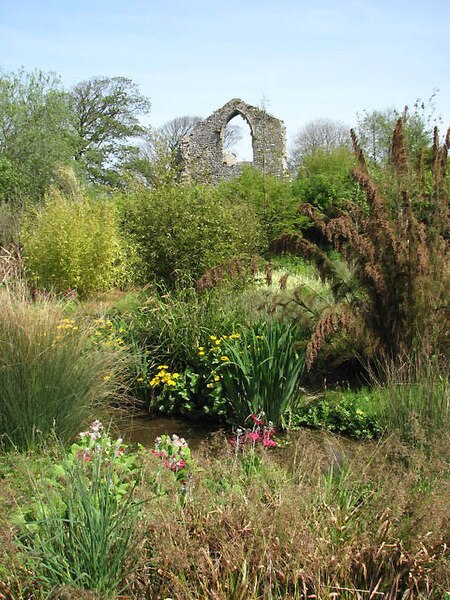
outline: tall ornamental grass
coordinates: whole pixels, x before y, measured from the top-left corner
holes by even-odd
[[[268,421],[272,421],[276,425],[282,425],[286,412],[292,408],[297,396],[299,381],[304,369],[304,349],[299,347],[299,331],[291,325],[276,321],[270,321],[263,327],[251,327],[243,331],[238,343],[235,339],[224,340],[223,353],[224,366],[221,372],[223,378],[222,382],[224,395],[230,403],[237,422],[243,423],[250,414],[264,413]]]
[[[427,443],[432,438],[442,434],[447,435],[449,423],[450,393],[448,379],[448,371],[438,364],[436,358],[415,358],[405,357],[402,362],[397,361],[384,364],[382,369],[384,385],[376,385],[374,393],[378,414],[378,420],[387,433],[397,433],[401,440],[412,445]]]
[[[6,446],[13,445],[20,449],[30,449],[53,431],[63,442],[70,439],[93,410],[113,395],[117,386],[117,375],[121,361],[110,351],[106,352],[92,343],[93,332],[78,325],[72,319],[65,319],[57,307],[48,303],[32,305],[21,298],[15,298],[5,290],[0,295],[1,310],[0,315],[0,438]]]

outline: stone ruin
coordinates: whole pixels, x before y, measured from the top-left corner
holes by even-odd
[[[181,176],[184,181],[192,181],[206,183],[214,183],[235,177],[241,173],[244,165],[250,165],[266,173],[281,175],[286,172],[286,135],[284,123],[261,109],[250,105],[239,99],[232,99],[206,119],[198,122],[189,134],[182,139],[180,145]],[[224,135],[227,124],[237,115],[243,116],[249,126],[252,140],[253,154],[253,162],[245,161],[239,163],[232,154],[224,151]]]

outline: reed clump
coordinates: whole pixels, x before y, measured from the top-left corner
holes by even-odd
[[[334,306],[326,310],[318,321],[307,350],[307,365],[311,366],[326,339],[338,331],[346,330],[353,336],[363,336],[366,341],[366,357],[378,357],[390,361],[401,355],[418,353],[424,355],[443,352],[448,345],[448,290],[450,284],[448,222],[449,189],[448,182],[448,152],[450,145],[450,128],[442,145],[436,129],[432,148],[422,152],[418,165],[409,157],[404,134],[405,116],[398,120],[393,136],[391,159],[384,171],[373,174],[369,171],[364,154],[353,131],[352,138],[358,165],[353,170],[353,175],[366,195],[367,207],[349,201],[333,218],[327,218],[311,205],[304,205],[303,210],[344,257],[352,271],[359,290],[356,294],[340,276],[333,263],[319,247],[295,235],[279,241],[279,247],[302,253],[313,260],[324,278],[332,281],[336,299]]]

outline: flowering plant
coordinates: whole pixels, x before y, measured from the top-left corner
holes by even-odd
[[[233,437],[229,441],[230,445],[235,449],[236,458],[240,453],[241,459],[241,465],[244,472],[247,475],[260,473],[262,465],[261,455],[256,451],[257,447],[272,448],[278,445],[274,438],[275,434],[275,429],[271,421],[266,424],[264,412],[257,414],[251,414],[245,421],[251,421],[251,426],[243,428],[239,427],[235,429]]]
[[[152,452],[161,459],[161,463],[164,468],[170,470],[174,474],[176,481],[180,483],[183,493],[185,490],[188,470],[191,462],[191,455],[189,446],[185,439],[173,434],[172,436],[164,435],[157,437],[155,441],[155,447]]]
[[[136,480],[140,471],[140,462],[138,454],[128,452],[128,447],[121,438],[113,439],[100,421],[96,419],[87,429],[79,434],[79,440],[71,445],[66,459],[62,464],[57,466],[57,475],[64,477],[75,471],[81,471],[86,478],[88,486],[103,480],[109,480],[110,490],[119,497],[124,496],[128,490],[131,482]]]
[[[244,428],[240,427],[236,428],[234,436],[228,441],[237,451],[246,446],[250,446],[254,449],[257,445],[261,445],[266,448],[276,447],[278,442],[274,439],[275,433],[275,428],[272,422],[270,421],[266,424],[264,412],[257,415],[252,413],[247,420],[251,420],[253,426]]]

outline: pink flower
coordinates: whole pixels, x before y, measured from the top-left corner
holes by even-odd
[[[259,432],[255,431],[251,431],[246,434],[247,439],[251,440],[253,442],[258,442],[261,438]]]
[[[84,449],[86,450],[81,450],[77,453],[77,457],[79,461],[83,460],[87,462],[90,462],[92,459],[93,458],[91,453],[89,449]]]
[[[264,425],[264,419],[260,419],[258,415],[254,414],[251,414],[250,417],[253,421],[255,425],[260,426]]]
[[[277,445],[275,441],[275,440],[268,438],[270,437],[265,437],[263,441],[264,448],[265,447],[274,447]]]

